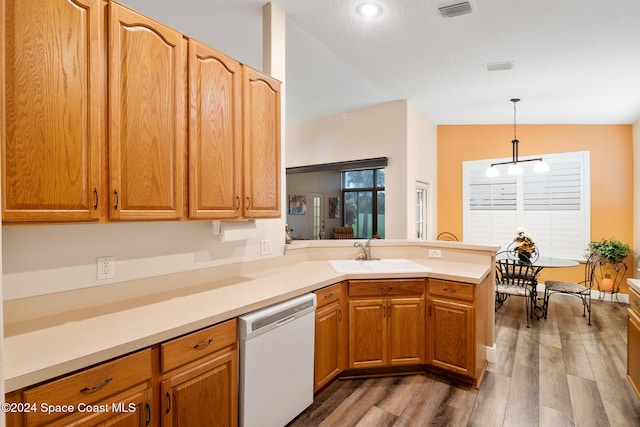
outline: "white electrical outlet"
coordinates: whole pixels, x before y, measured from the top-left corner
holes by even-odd
[[[442,254],[441,255],[441,250],[433,249],[429,249],[428,253],[429,257],[436,258],[441,258]]]
[[[261,256],[262,255],[267,255],[272,253],[272,241],[270,240],[261,240],[260,245]]]
[[[115,278],[115,261],[114,257],[97,257],[97,279],[100,280],[111,279]]]

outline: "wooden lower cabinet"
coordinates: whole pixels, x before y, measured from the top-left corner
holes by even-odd
[[[636,293],[633,289],[629,289],[630,307],[628,310],[628,338],[627,343],[628,347],[627,362],[627,377],[639,399],[640,397],[640,294]]]
[[[424,339],[425,334],[424,279],[399,279],[395,280],[367,280],[349,281],[349,368],[371,368],[404,365],[416,365],[424,363],[425,344]]]
[[[5,397],[7,403],[32,410],[19,413],[6,412],[7,426],[133,426],[210,426],[233,427],[238,425],[238,363],[236,329],[236,318],[113,360],[61,378],[9,393]],[[50,415],[44,412],[47,408],[53,411]]]
[[[428,286],[429,293],[428,306],[428,333],[427,337],[428,347],[427,364],[450,372],[468,377],[475,377],[475,344],[474,289],[474,285],[430,279]]]
[[[161,382],[162,418],[162,426],[217,426],[224,427],[237,425],[237,354],[235,350],[221,352],[219,356],[202,361],[192,368],[183,370]]]
[[[317,297],[317,306],[315,318],[314,392],[318,390],[330,382],[346,368],[347,350],[346,330],[345,295],[345,283],[338,283],[315,292]]]
[[[150,348],[78,372],[58,379],[11,393],[7,397],[7,402],[14,403],[25,410],[19,412],[7,412],[7,426],[34,426],[38,425],[57,426],[113,426],[147,426],[153,424],[152,375],[152,353]]]
[[[162,426],[216,426],[225,427],[238,425],[238,359],[236,333],[236,319],[229,321],[201,330],[162,344],[160,350],[161,365],[160,406]]]

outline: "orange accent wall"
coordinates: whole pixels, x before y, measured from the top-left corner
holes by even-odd
[[[518,125],[519,157],[578,151],[590,151],[591,193],[591,240],[614,237],[633,246],[633,146],[631,125]],[[449,231],[464,238],[462,231],[462,161],[511,157],[513,133],[513,125],[440,125],[438,129],[438,232]],[[562,280],[582,281],[583,271],[582,266],[571,269],[542,270],[541,282],[552,276]],[[631,256],[627,261],[629,272],[633,272],[634,260]],[[627,293],[626,279],[622,281],[621,292]]]

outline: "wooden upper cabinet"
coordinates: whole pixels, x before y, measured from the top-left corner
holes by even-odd
[[[109,105],[110,121],[109,154],[110,188],[110,218],[124,220],[177,219],[183,217],[186,144],[186,77],[187,43],[182,34],[153,20],[115,3],[111,3],[109,29]]]
[[[241,65],[236,61],[199,42],[191,39],[189,43],[188,63],[189,87],[189,217],[201,219],[233,219],[242,215],[242,108],[242,82]]]
[[[280,82],[244,65],[243,102],[243,117],[244,133],[243,147],[244,169],[244,216],[248,218],[257,218],[280,217],[280,211]]]
[[[99,186],[102,100],[101,91],[104,75],[101,71],[103,38],[100,0],[5,0],[3,33],[4,45],[4,85],[0,98],[0,105],[4,100],[4,119],[0,119],[2,135],[2,190],[3,220],[7,222],[56,221],[91,221],[99,218],[98,199]]]

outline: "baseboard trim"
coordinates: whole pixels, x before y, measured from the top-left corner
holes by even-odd
[[[486,359],[488,363],[495,363],[496,357],[496,345],[495,343],[490,347],[486,347]]]

